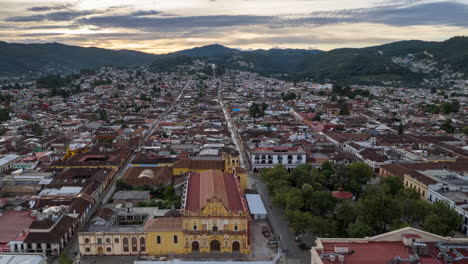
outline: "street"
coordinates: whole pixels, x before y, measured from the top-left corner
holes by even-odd
[[[224,104],[222,96],[221,79],[216,80],[220,83],[218,90],[218,100],[222,108],[229,130],[231,133],[231,137],[239,153],[241,166],[247,170],[248,178],[248,188],[257,190],[262,199],[268,214],[268,220],[274,233],[279,240],[279,248],[285,252],[284,258],[286,263],[303,263],[305,264],[310,263],[310,252],[307,250],[303,250],[299,249],[298,244],[295,240],[295,236],[292,234],[288,223],[284,217],[281,209],[273,204],[269,196],[268,191],[264,183],[260,180],[258,176],[253,173],[248,163],[246,151],[242,142],[242,139],[239,134],[236,126],[231,123],[233,123],[231,117],[230,112]]]

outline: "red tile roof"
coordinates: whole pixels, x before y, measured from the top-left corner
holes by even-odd
[[[347,264],[387,264],[392,259],[398,256],[402,259],[408,259],[411,254],[410,250],[400,241],[396,242],[380,242],[358,243],[323,243],[324,251],[323,253],[335,253],[335,247],[348,247],[348,250],[354,250],[353,254],[344,254],[345,262]],[[443,258],[438,258],[437,255],[439,251],[436,247],[434,243],[427,243],[429,251],[429,256],[420,256],[420,262],[426,264],[437,264],[444,263]],[[339,263],[336,259],[334,262],[325,257],[321,259],[324,264],[332,264]],[[455,263],[459,264],[468,264],[468,260],[462,260]],[[452,251],[448,255],[454,256]],[[463,250],[463,255],[468,255]]]
[[[21,233],[28,229],[35,219],[34,217],[31,217],[31,212],[26,210],[20,211],[11,210],[6,213],[0,217],[0,244],[9,242],[17,237],[21,235]]]
[[[188,185],[186,209],[194,211],[204,208],[211,198],[215,198],[220,199],[228,210],[235,211],[243,211],[245,210],[239,190],[237,182],[234,174],[226,173],[214,170],[210,170],[199,174],[192,174],[189,179]]]

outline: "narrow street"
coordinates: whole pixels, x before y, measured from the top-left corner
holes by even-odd
[[[222,108],[233,141],[239,153],[241,166],[247,170],[248,178],[248,188],[257,190],[260,195],[261,196],[268,214],[268,220],[274,233],[279,241],[279,248],[284,251],[284,263],[299,264],[305,264],[310,263],[310,254],[308,250],[303,250],[299,249],[298,244],[295,240],[295,236],[292,234],[288,223],[284,217],[281,209],[273,204],[269,195],[267,188],[257,175],[252,172],[247,159],[247,154],[243,144],[242,139],[239,134],[237,128],[233,123],[230,113],[223,101],[221,79],[216,79],[220,84],[218,88],[218,100]]]

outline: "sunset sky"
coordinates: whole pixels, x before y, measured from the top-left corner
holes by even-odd
[[[130,49],[154,53],[166,53],[178,50],[217,43],[239,49],[299,48],[328,50],[341,47],[361,47],[386,43],[401,40],[414,39],[440,41],[458,35],[468,35],[468,0],[449,1],[401,0],[380,1],[374,0],[192,0],[15,0],[0,0],[0,40],[8,42],[33,43],[55,42],[83,46],[92,46],[115,49]]]

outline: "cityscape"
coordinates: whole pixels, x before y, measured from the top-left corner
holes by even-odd
[[[133,263],[138,264],[280,264],[466,264],[468,258],[468,37],[457,35],[411,40],[402,34],[399,40],[326,49],[271,44],[268,49],[226,43],[227,39],[191,46],[184,39],[176,50],[161,46],[162,53],[144,49],[129,49],[123,44],[126,33],[117,33],[120,41],[114,46],[80,44],[64,38],[58,43],[47,38],[28,41],[12,32],[2,33],[11,23],[44,21],[48,23],[98,21],[98,7],[93,5],[93,12],[83,11],[83,1],[45,2],[14,14],[11,1],[0,2],[10,12],[6,18],[0,10],[0,44],[0,263],[59,264]],[[181,19],[175,25],[161,21],[166,11],[131,10],[134,17],[150,17],[168,29],[197,27]],[[416,1],[396,1],[390,7],[415,12],[436,3],[468,7],[463,1],[420,4]],[[209,7],[199,3],[199,8],[211,13],[203,19],[222,24],[228,22],[213,14],[222,3],[218,0]],[[26,18],[22,12],[51,12]],[[127,6],[107,7],[109,14]],[[369,15],[370,23],[381,23]],[[253,20],[254,15],[242,17],[247,21]],[[383,13],[381,6],[371,12]],[[275,0],[273,6],[284,6]],[[244,10],[242,5],[232,11]]]

